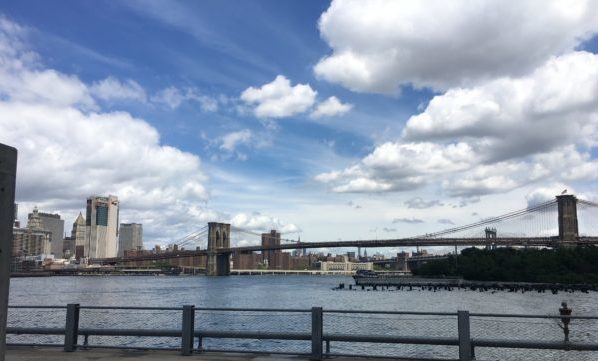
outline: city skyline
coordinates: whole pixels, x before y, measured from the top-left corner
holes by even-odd
[[[223,221],[255,231],[301,231],[303,241],[408,237],[438,230],[547,201],[565,189],[587,200],[597,201],[598,67],[598,9],[591,1],[573,4],[524,2],[512,4],[454,2],[451,8],[426,8],[407,2],[378,2],[374,8],[357,1],[311,2],[245,2],[241,4],[131,1],[125,4],[65,2],[62,6],[24,1],[0,5],[0,113],[0,142],[20,148],[17,193],[21,220],[34,205],[73,220],[84,207],[80,201],[91,194],[116,194],[124,205],[121,223],[143,223],[146,239],[167,244],[211,221]],[[372,23],[388,25],[380,31]]]

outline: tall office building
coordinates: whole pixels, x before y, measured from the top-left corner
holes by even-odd
[[[119,211],[119,202],[116,196],[111,195],[107,197],[99,196],[92,196],[87,199],[86,216],[85,222],[86,226],[84,250],[84,256],[90,258],[107,258],[116,257],[118,252],[118,233]]]
[[[139,250],[143,249],[143,233],[142,224],[134,223],[124,223],[120,224],[118,256],[120,257],[124,256],[124,252],[131,250]]]
[[[18,205],[16,202],[14,205],[14,221],[13,228],[20,228],[20,221],[18,219]]]
[[[28,214],[28,225],[32,223],[33,228],[40,229],[44,231],[50,232],[50,253],[54,255],[57,258],[61,258],[63,254],[64,220],[62,220],[60,215],[41,212],[35,206],[33,212]]]
[[[65,238],[63,249],[65,252],[65,254],[68,249],[69,256],[75,255],[77,259],[84,257],[84,247],[86,239],[85,237],[86,227],[86,223],[81,211],[72,226],[71,233],[70,237]]]

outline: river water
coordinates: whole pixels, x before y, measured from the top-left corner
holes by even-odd
[[[16,278],[11,280],[10,305],[64,305],[77,302],[83,306],[143,306],[176,307],[189,304],[199,307],[278,308],[308,309],[316,305],[328,309],[451,312],[467,310],[473,313],[496,313],[556,315],[561,302],[566,301],[576,314],[598,315],[598,299],[596,293],[536,293],[482,292],[467,290],[441,291],[392,291],[332,290],[340,283],[353,284],[351,277],[321,276],[292,276],[269,275],[263,276],[200,277],[106,276],[30,278]],[[379,335],[457,337],[457,317],[398,315],[338,314],[324,312],[324,333]],[[219,311],[197,312],[195,328],[213,330],[310,332],[310,313],[264,313],[254,312],[234,313]],[[472,317],[471,322],[472,337],[530,340],[559,341],[563,339],[563,333],[556,320],[538,319],[500,319]],[[82,309],[81,314],[81,327],[106,328],[180,328],[180,311],[147,311],[141,312],[93,310]],[[457,347],[377,344],[349,344],[332,342],[330,352],[405,356],[457,358]],[[581,353],[577,352],[476,349],[476,356],[480,359],[518,360],[523,359],[579,360],[598,360],[598,353]],[[202,346],[211,349],[242,349],[309,352],[309,341],[268,341],[207,339]],[[34,326],[55,327],[64,326],[64,309],[39,310],[25,309],[9,309],[9,326]],[[98,337],[90,340],[90,344],[172,347],[181,341],[165,338],[143,340],[131,337]],[[573,320],[571,326],[571,341],[586,342],[598,342],[598,322]],[[28,342],[32,336],[9,336],[9,342]],[[61,343],[61,338],[39,337],[35,341]]]

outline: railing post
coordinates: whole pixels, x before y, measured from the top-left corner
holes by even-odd
[[[0,144],[0,361],[4,361],[6,347],[5,343],[6,339],[6,334],[10,273],[10,264],[12,251],[13,231],[13,224],[15,212],[14,206],[17,159],[17,150],[4,144]]]
[[[472,361],[472,347],[470,335],[470,326],[469,311],[458,311],[458,329],[459,351],[459,361]]]
[[[78,341],[79,315],[80,313],[80,304],[68,304],[66,314],[65,332],[64,351],[67,352],[72,352],[76,350]]]
[[[195,305],[183,305],[182,326],[181,352],[181,354],[185,356],[191,355],[193,350],[194,333]]]
[[[323,314],[322,307],[312,307],[312,349],[311,360],[322,360],[322,354],[323,332]]]

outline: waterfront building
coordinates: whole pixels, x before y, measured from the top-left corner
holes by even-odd
[[[118,256],[121,257],[125,255],[125,251],[138,250],[143,250],[143,231],[142,224],[134,223],[120,223],[119,239],[119,243]]]
[[[280,252],[273,255],[274,267],[269,267],[269,269],[286,270],[306,270],[312,268],[312,257],[308,256],[305,257],[301,256],[292,256],[291,254],[284,252]],[[262,255],[255,253],[243,254],[239,253],[235,253],[232,258],[233,264],[233,269],[240,270],[246,270],[259,269],[262,262]]]
[[[241,253],[235,253],[232,258],[233,264],[233,269],[258,269],[258,265],[261,261],[261,255],[256,253],[243,254]]]
[[[405,271],[409,271],[408,260],[409,262],[410,254],[407,252],[402,251],[402,252],[397,253],[397,260],[396,269],[398,270]]]
[[[73,256],[75,251],[75,241],[72,237],[68,236],[63,239],[63,258],[67,258],[67,259]]]
[[[354,272],[358,270],[373,270],[373,262],[341,262],[322,261],[320,264],[320,271],[335,271]]]
[[[119,212],[119,202],[117,196],[109,195],[108,197],[100,196],[92,196],[87,199],[86,216],[85,221],[86,227],[84,248],[83,253],[86,258],[107,258],[116,257],[118,252],[118,234]]]
[[[39,212],[37,207],[34,207],[33,212],[28,214],[28,229],[30,223],[33,223],[33,229],[39,229],[50,232],[50,240],[51,248],[49,253],[53,254],[57,258],[62,258],[63,254],[64,221],[59,214],[54,214]]]
[[[49,254],[51,249],[51,233],[38,228],[34,229],[30,228],[13,228],[13,238],[11,256],[16,257],[35,256],[45,254]]]
[[[268,264],[268,269],[281,269],[281,263],[284,256],[279,255],[282,253],[280,250],[262,250],[262,257],[263,262]],[[261,241],[262,247],[279,246],[281,241],[281,234],[275,230],[272,230],[268,233],[261,233]]]

